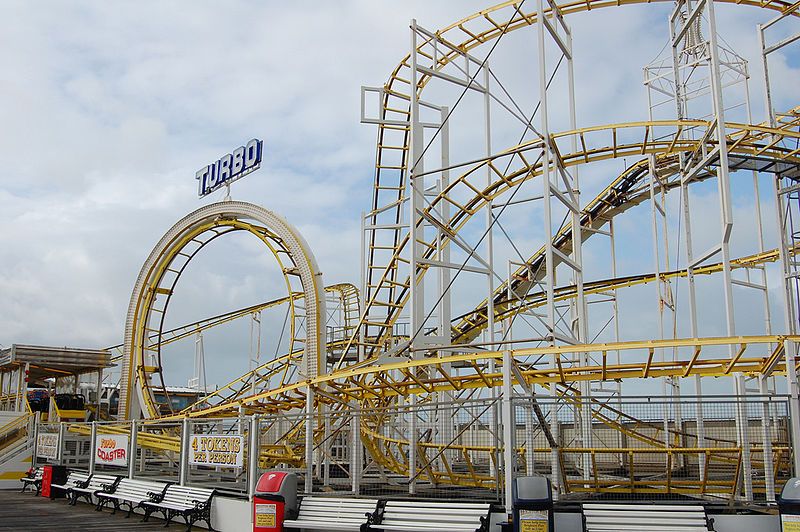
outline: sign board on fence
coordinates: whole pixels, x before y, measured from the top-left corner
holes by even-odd
[[[255,510],[255,527],[276,527],[277,505],[275,504],[270,504],[256,503]]]
[[[59,448],[60,448],[59,441],[59,432],[53,433],[39,433],[37,436],[37,457],[54,461],[58,460]]]
[[[201,465],[243,468],[244,440],[244,436],[238,435],[228,436],[196,434],[192,434],[190,440],[190,465]]]
[[[520,521],[520,532],[549,532],[548,512],[547,511],[519,509]]]
[[[781,520],[782,528],[783,532],[800,532],[800,515],[782,515]]]
[[[98,434],[96,438],[95,455],[96,464],[119,466],[128,466],[128,459],[129,435],[116,435]]]

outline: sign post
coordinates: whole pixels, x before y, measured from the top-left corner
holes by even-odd
[[[224,186],[228,189],[226,199],[230,197],[229,188],[231,183],[260,168],[262,158],[263,140],[253,139],[246,144],[221,157],[215,162],[205,166],[196,172],[195,177],[198,181],[198,195],[202,198]]]

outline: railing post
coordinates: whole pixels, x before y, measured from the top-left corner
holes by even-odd
[[[512,511],[512,490],[514,478],[515,448],[516,419],[512,397],[513,391],[511,377],[511,353],[507,348],[503,353],[503,377],[501,410],[503,430],[503,472],[504,502],[506,513],[510,515]],[[531,471],[526,471],[526,475],[531,475]],[[499,476],[496,482],[500,483]]]
[[[65,441],[65,437],[66,427],[64,422],[59,422],[58,453],[56,462],[62,463],[61,462],[63,458],[63,453]]]
[[[313,432],[314,427],[313,418],[314,411],[313,410],[314,392],[310,384],[307,388],[305,416],[306,414],[305,425],[306,432],[305,435],[305,452],[306,468],[304,490],[307,494],[312,493],[313,489],[313,462],[314,454],[313,450],[314,445]]]
[[[189,441],[190,421],[188,417],[184,417],[182,420],[181,445],[180,450],[179,475],[179,483],[182,487],[188,483]]]
[[[33,419],[33,425],[32,430],[28,432],[32,437],[32,442],[29,446],[32,452],[31,457],[31,466],[34,467],[36,466],[36,462],[38,449],[38,438],[39,428],[41,420],[41,412],[35,412]]]
[[[97,429],[97,424],[96,420],[91,422],[90,439],[90,452],[88,469],[89,475],[94,474],[96,458]]]
[[[351,487],[354,495],[359,495],[361,474],[361,459],[363,451],[360,436],[360,418],[358,409],[359,407],[356,401],[350,401],[351,415],[350,423],[351,431],[351,436],[350,465]]]
[[[138,435],[138,420],[133,419],[130,423],[129,455],[128,470],[128,478],[133,479],[135,474],[136,459],[137,455]]]
[[[794,449],[793,456],[793,476],[800,474],[800,452],[797,451],[800,445],[800,388],[795,367],[795,342],[790,340],[785,340],[784,344],[786,375],[787,385],[789,397],[789,425],[791,448]]]
[[[250,419],[248,459],[248,499],[252,501],[255,493],[259,468],[258,463],[260,452],[260,418],[258,414],[253,414]]]

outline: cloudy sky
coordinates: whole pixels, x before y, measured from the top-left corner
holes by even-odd
[[[220,193],[199,201],[194,171],[253,137],[264,139],[263,169],[233,186],[233,198],[259,203],[284,215],[301,230],[313,248],[327,283],[359,280],[359,213],[369,206],[375,149],[375,127],[359,124],[360,85],[380,86],[409,48],[409,19],[435,30],[486,6],[480,2],[353,0],[330,2],[231,1],[115,2],[36,2],[0,0],[0,210],[3,222],[0,232],[0,342],[102,347],[122,342],[124,319],[136,274],[153,245],[176,220],[205,202],[222,199]],[[657,57],[666,41],[666,17],[671,5],[634,7],[574,16],[579,125],[646,119],[646,94],[641,85],[642,67]],[[178,290],[169,323],[175,325],[279,295],[280,281],[262,249],[243,237],[220,243],[191,266]],[[718,7],[722,35],[735,50],[751,61],[753,105],[756,120],[764,119],[755,24],[773,16],[754,8]],[[526,71],[535,69],[534,33],[507,42],[496,62],[523,101],[536,91]],[[231,357],[246,368],[247,322],[206,343],[209,372],[221,371]],[[800,82],[800,54],[790,49],[772,61],[776,107],[787,108]],[[177,385],[188,375],[185,358],[174,366]],[[777,29],[775,40],[787,30]]]

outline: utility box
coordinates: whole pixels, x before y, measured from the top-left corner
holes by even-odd
[[[777,499],[780,514],[781,528],[782,532],[800,532],[800,478],[791,478],[786,483]]]
[[[293,473],[274,471],[265,473],[259,478],[253,500],[253,532],[284,532],[283,523],[285,519],[293,519],[297,513],[297,476]]]
[[[550,481],[545,477],[520,477],[515,479],[512,492],[513,504],[513,532],[554,532],[554,518],[552,493]]]
[[[51,488],[53,484],[63,485],[66,481],[67,477],[66,467],[57,465],[43,465],[43,470],[40,495],[43,497],[53,498],[66,496],[64,490],[60,488]]]

